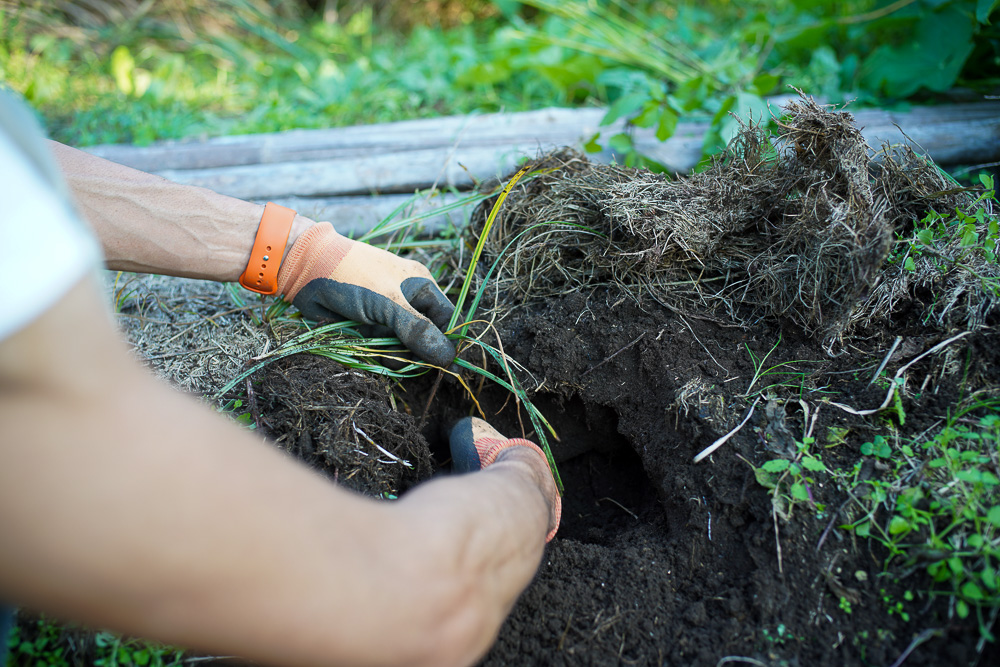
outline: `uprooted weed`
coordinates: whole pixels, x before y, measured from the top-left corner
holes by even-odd
[[[914,237],[914,225],[929,209],[941,212],[972,211],[977,199],[952,183],[931,163],[906,148],[870,149],[848,113],[830,111],[805,98],[787,105],[775,138],[756,125],[744,126],[727,153],[704,172],[671,180],[651,172],[593,163],[569,148],[542,157],[532,165],[537,176],[511,192],[484,252],[488,264],[500,258],[495,285],[500,302],[508,306],[604,284],[618,284],[639,300],[648,297],[678,310],[711,309],[743,324],[762,318],[784,318],[829,342],[857,326],[869,326],[918,296],[918,288],[930,286],[947,297],[934,304],[936,325],[981,326],[998,305],[994,286],[1000,270],[981,253],[972,263],[966,252],[959,259],[954,235],[936,234],[923,249],[924,264],[894,261],[899,245]],[[486,200],[473,216],[473,228],[479,228],[493,201]]]

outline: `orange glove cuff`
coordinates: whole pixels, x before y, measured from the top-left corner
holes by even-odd
[[[532,449],[542,456],[548,467],[548,460],[544,452],[540,447],[528,440],[520,438],[513,438],[501,441],[493,438],[483,438],[476,442],[476,447],[482,452],[483,447],[488,449],[480,455],[481,466],[482,470],[494,462],[501,451],[514,446],[525,446]],[[546,537],[546,543],[550,542],[558,531],[561,519],[561,497],[556,495],[555,505],[553,509],[554,519],[554,525]]]
[[[278,292],[278,273],[291,228],[297,212],[268,201],[261,219],[247,266],[239,281],[242,286],[251,291],[267,295]]]
[[[284,299],[289,302],[293,301],[300,289],[313,279],[330,277],[349,251],[354,242],[336,232],[330,222],[321,222],[311,227],[298,238],[282,264],[277,277],[277,292],[283,295]]]

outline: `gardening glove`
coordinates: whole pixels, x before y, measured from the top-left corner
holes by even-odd
[[[540,447],[525,439],[519,438],[505,438],[484,420],[472,417],[467,417],[458,422],[452,429],[450,436],[450,445],[453,471],[460,473],[478,471],[493,463],[502,450],[515,446],[524,446],[536,451],[542,458],[548,470],[548,459]],[[561,497],[556,492],[550,522],[550,529],[546,537],[546,542],[551,541],[557,532],[561,518]]]
[[[344,318],[389,329],[419,358],[446,369],[456,356],[455,348],[442,332],[449,322],[455,308],[440,290],[427,268],[418,262],[404,259],[384,250],[343,237],[326,221],[311,227],[298,238],[281,265],[278,276],[278,292],[307,318],[319,321]]]

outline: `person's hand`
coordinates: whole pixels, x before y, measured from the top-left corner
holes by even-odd
[[[281,265],[278,277],[278,291],[286,301],[292,302],[305,317],[319,321],[346,318],[366,324],[387,327],[413,352],[422,359],[445,369],[451,364],[456,354],[455,347],[442,333],[455,308],[441,291],[425,266],[364,243],[351,240],[337,233],[329,222],[322,222],[311,227],[297,239]]]
[[[561,518],[561,500],[547,458],[541,448],[530,441],[522,438],[507,438],[494,429],[487,421],[473,417],[466,417],[453,426],[449,437],[453,471],[460,473],[475,472],[499,461],[520,460],[529,464],[532,468],[535,479],[550,506],[550,522],[546,542],[551,541],[558,529]]]

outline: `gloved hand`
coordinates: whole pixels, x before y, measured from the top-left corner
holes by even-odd
[[[343,237],[326,221],[311,227],[298,238],[283,261],[278,276],[278,292],[307,318],[322,321],[343,317],[366,324],[387,327],[412,351],[422,359],[443,368],[451,364],[456,354],[455,348],[441,331],[449,323],[454,307],[440,290],[426,267],[418,262],[404,259],[384,250]]]
[[[518,446],[528,447],[538,453],[546,469],[549,473],[548,461],[542,449],[530,441],[520,438],[507,438],[498,432],[484,420],[472,417],[468,417],[459,421],[452,429],[450,435],[450,446],[453,470],[459,473],[478,471],[494,463],[501,452],[508,448]],[[553,494],[550,523],[550,529],[546,537],[546,542],[551,541],[557,532],[561,518],[561,498],[556,490],[554,479],[552,483]]]

